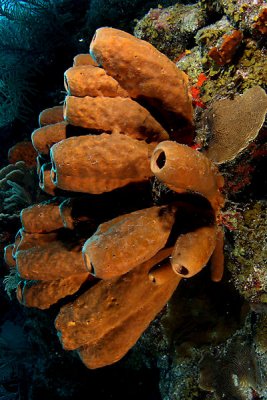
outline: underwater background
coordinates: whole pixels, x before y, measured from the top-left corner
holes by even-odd
[[[0,263],[0,400],[97,399],[191,400],[267,400],[267,284],[266,139],[266,101],[267,63],[266,55],[267,11],[266,1],[258,0],[212,0],[188,1],[100,0],[33,0],[23,1],[0,0]],[[194,277],[182,280],[169,301],[126,355],[115,364],[92,370],[83,365],[76,351],[63,350],[54,322],[60,308],[78,297],[79,291],[47,307],[26,306],[20,303],[19,289],[26,281],[34,286],[35,278],[23,281],[14,264],[7,262],[7,246],[14,243],[21,226],[20,212],[24,209],[40,202],[50,202],[54,196],[41,189],[36,168],[36,151],[31,142],[31,133],[38,128],[40,111],[64,104],[67,89],[64,85],[64,72],[73,65],[73,58],[78,54],[87,54],[96,29],[106,26],[122,30],[150,43],[187,74],[189,91],[193,106],[194,140],[190,145],[210,158],[217,166],[224,179],[225,204],[219,216],[224,233],[224,275],[220,282],[211,282],[209,265]],[[125,213],[124,200],[129,203],[129,211],[172,202],[176,194],[150,176],[148,187],[135,189],[134,193],[116,192],[115,197],[100,197],[107,209],[114,201],[117,215]],[[67,192],[57,194],[58,204],[64,201]]]

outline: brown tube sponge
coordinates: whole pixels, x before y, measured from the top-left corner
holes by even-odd
[[[33,307],[41,309],[47,309],[53,304],[57,303],[60,299],[72,294],[78,291],[81,286],[87,279],[89,274],[84,272],[83,274],[73,275],[69,277],[61,279],[50,281],[21,281],[17,288],[17,298],[19,302],[25,306],[29,307]]]
[[[215,249],[211,257],[211,277],[212,281],[217,282],[218,282],[222,279],[224,270],[224,232],[223,230],[220,226],[217,231],[217,233],[216,244]]]
[[[86,53],[85,54],[81,53],[81,54],[76,55],[73,60],[73,66],[88,65],[98,66],[98,65],[94,59],[92,58],[90,54]]]
[[[41,127],[47,125],[54,124],[60,122],[64,120],[63,111],[63,106],[54,106],[54,107],[43,110],[39,115],[39,126]]]
[[[103,134],[99,135],[91,135],[76,137],[72,137],[55,144],[51,149],[51,155],[53,166],[53,181],[57,187],[66,190],[96,194],[107,192],[134,182],[142,182],[148,179],[152,175],[149,167],[150,159],[154,146],[141,141],[135,140],[123,135],[114,135]]]
[[[176,65],[149,43],[139,39],[125,32],[111,28],[100,28],[96,32],[90,46],[90,52],[100,65],[104,68],[107,73],[119,82],[122,87],[126,90],[132,98],[139,99],[146,103],[149,107],[154,110],[153,115],[162,122],[166,130],[170,133],[179,141],[179,134],[182,134],[182,129],[186,126],[191,127],[192,121],[192,110],[191,99],[188,94],[187,83],[188,79],[186,75],[176,67]],[[185,143],[190,142],[192,137],[180,137]]]
[[[143,262],[147,261],[163,248],[167,241],[175,218],[175,209],[169,206],[156,207],[156,206],[120,216],[100,225],[94,235],[85,242],[83,249],[84,260],[89,272],[99,278],[106,279],[110,279],[126,273]]]
[[[156,120],[151,115],[146,109],[130,98],[117,97],[113,98],[109,97],[92,97],[88,96],[84,97],[67,96],[65,100],[65,106],[64,110],[65,120],[72,125],[90,129],[102,130],[107,132],[120,133],[130,136],[137,139],[147,139],[151,141],[159,141],[168,139],[168,134]]]
[[[68,198],[69,199],[65,199],[60,205],[60,212],[61,218],[63,222],[64,227],[70,229],[74,229],[75,227],[75,221],[72,215],[73,209],[73,203],[75,200]]]
[[[55,241],[42,246],[31,247],[25,250],[18,250],[16,253],[16,261],[17,269],[22,278],[30,280],[30,279],[37,280],[51,280],[65,278],[77,274],[88,272],[84,264],[81,250],[78,248],[68,249],[67,245],[60,241]]]
[[[23,209],[20,216],[22,227],[26,232],[33,233],[41,233],[50,232],[58,229],[64,227],[63,222],[60,213],[59,204],[60,206],[60,199],[55,198],[48,201],[42,203],[36,204],[27,208]]]
[[[164,268],[164,274],[166,274],[164,261],[170,254],[171,249],[165,249],[149,260],[121,277],[106,281],[101,281],[91,288],[72,303],[62,307],[55,323],[56,327],[59,332],[64,348],[69,350],[79,348],[79,355],[88,368],[98,368],[117,361],[132,347],[149,324],[166,303],[177,286],[181,278],[174,274],[169,264],[168,273],[168,278],[163,279],[161,284],[155,284],[149,277],[149,272],[154,265],[161,264]]]
[[[25,232],[22,228],[17,233],[15,239],[14,247],[13,252],[13,257],[17,257],[16,256],[17,251],[29,249],[36,247],[46,246],[48,244],[58,239],[58,232],[52,232],[44,234],[36,233],[29,233]]]
[[[129,303],[128,296],[125,296],[124,290],[127,290],[127,282],[124,281],[119,289],[115,286],[107,288],[102,287],[102,296],[107,294],[109,299],[114,297],[113,304],[112,302],[101,308],[100,315],[103,316],[103,322],[100,326],[94,342],[92,330],[89,342],[78,349],[78,353],[85,366],[92,369],[100,368],[114,363],[121,359],[127,352],[137,341],[149,324],[161,310],[170,298],[178,285],[181,278],[174,274],[168,262],[163,262],[157,273],[157,280],[155,283],[147,276],[146,263],[140,266],[144,267],[143,275],[140,274],[141,281],[139,281],[135,270],[129,273],[130,284],[129,287]],[[107,314],[108,314],[108,307],[114,320],[110,320]],[[93,324],[93,314],[88,328],[90,329]],[[126,299],[125,307],[122,305]],[[125,315],[121,315],[124,311]]]
[[[11,164],[15,164],[20,161],[24,162],[26,167],[29,168],[36,167],[36,160],[37,154],[35,149],[30,141],[23,141],[17,143],[8,150],[8,162]]]
[[[104,69],[88,65],[79,65],[81,66],[71,67],[65,72],[64,77],[65,88],[68,94],[69,95],[81,97],[88,96],[95,97],[99,96],[112,97],[129,97],[127,91],[122,88],[117,81],[107,74]]]
[[[203,227],[199,228],[195,231],[180,235],[175,244],[171,258],[171,264],[173,269],[180,277],[187,278],[191,277],[201,271],[208,262],[215,248],[216,242],[216,226],[211,226],[209,227]]]
[[[199,193],[200,194],[208,199],[216,213],[224,205],[224,199],[220,191],[223,184],[223,179],[216,167],[208,158],[197,151],[187,146],[170,141],[164,141],[156,147],[151,158],[151,169],[154,175],[171,189],[177,192],[184,192],[186,191]]]
[[[67,125],[65,121],[59,122],[51,125],[47,125],[37,129],[33,132],[31,137],[33,146],[39,154],[45,155],[49,155],[50,149],[52,145],[66,138],[66,129]]]
[[[47,193],[53,196],[56,194],[56,186],[51,177],[51,173],[52,163],[46,163],[42,165],[42,166],[39,173],[39,185],[42,190]]]

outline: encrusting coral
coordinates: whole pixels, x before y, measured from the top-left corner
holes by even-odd
[[[192,105],[187,86],[187,77],[169,60],[149,44],[124,32],[109,28],[102,28],[97,31],[90,48],[93,58],[105,69],[100,71],[87,57],[81,57],[81,65],[74,67],[65,74],[65,84],[69,92],[64,107],[52,108],[41,113],[39,129],[33,133],[32,140],[38,154],[38,167],[41,188],[57,197],[24,210],[21,214],[22,229],[18,232],[14,245],[6,249],[6,262],[22,277],[17,289],[17,299],[28,307],[47,308],[64,297],[76,293],[74,302],[69,298],[66,305],[61,307],[55,324],[64,348],[76,350],[86,366],[96,368],[116,362],[130,349],[169,299],[182,278],[198,273],[213,256],[212,279],[220,280],[223,268],[223,233],[218,226],[224,199],[222,194],[223,178],[209,159],[183,143],[192,143]],[[156,206],[151,193],[150,181],[156,177],[173,190],[173,199]],[[90,109],[76,104],[102,103],[93,119]],[[113,111],[119,103],[126,106],[115,113],[112,120],[108,111],[101,107],[108,103]],[[86,85],[95,75],[99,77],[94,84]]]

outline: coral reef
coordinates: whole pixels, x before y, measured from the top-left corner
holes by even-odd
[[[227,265],[232,274],[232,278],[235,286],[242,296],[248,301],[258,303],[266,303],[267,278],[266,263],[267,250],[266,235],[266,200],[251,202],[242,206],[242,209],[237,207],[232,207],[231,213],[236,213],[236,227],[231,233],[233,237],[233,242],[229,254],[229,258]]]
[[[170,300],[167,307],[151,325],[132,351],[139,351],[149,366],[149,361],[157,363],[160,373],[160,386],[162,399],[210,399],[209,395],[199,388],[199,365],[203,352],[224,342],[243,326],[243,317],[240,321],[240,312],[241,302],[233,288],[226,284],[228,277],[219,285],[212,282],[208,279],[208,271],[204,271],[189,280],[183,280]]]
[[[200,45],[207,55],[206,54],[207,60],[205,60],[205,55],[203,61],[208,62],[209,58],[215,62],[215,66],[217,65],[222,66],[231,63],[235,54],[237,51],[242,41],[243,37],[242,32],[234,28],[225,16],[220,20],[211,25],[205,27],[199,30],[195,38],[198,45]]]
[[[30,343],[25,352],[10,353],[3,337],[3,355],[11,353],[10,366],[0,382],[0,397],[9,398],[23,397],[30,400],[83,398],[83,388],[101,399],[126,397],[130,399],[177,400],[266,399],[267,356],[266,337],[267,284],[266,271],[266,107],[266,47],[266,7],[263,1],[204,0],[192,5],[187,0],[170,7],[172,1],[161,2],[79,1],[81,7],[66,0],[59,0],[50,14],[51,1],[36,13],[35,23],[21,8],[22,3],[6,0],[0,7],[6,14],[0,34],[3,55],[11,37],[15,48],[39,24],[39,33],[29,41],[25,39],[22,55],[31,67],[22,65],[17,50],[12,61],[8,52],[9,75],[2,74],[3,124],[31,104],[35,85],[42,93],[31,106],[31,115],[48,106],[39,116],[39,127],[32,133],[32,142],[37,155],[38,189],[37,176],[26,164],[33,159],[20,143],[8,153],[11,164],[0,171],[1,228],[0,233],[0,251],[5,246],[2,276],[8,273],[0,285],[3,312],[0,319],[0,339],[5,329],[6,310],[10,310],[12,319],[20,324]],[[27,137],[27,131],[15,122],[10,130],[1,130],[2,154],[7,153],[7,148]],[[91,42],[91,57],[87,52],[86,43],[101,19],[114,28],[100,28]],[[51,35],[43,27],[52,16],[54,23],[63,18]],[[59,86],[62,73],[76,52],[72,67],[64,73],[64,92]],[[31,28],[17,38],[12,34],[19,31],[27,19]],[[115,28],[123,25],[129,33],[136,22],[136,38]],[[33,10],[43,0],[30,0],[23,3]],[[42,80],[35,67],[42,64],[45,68]],[[73,38],[61,47],[60,41],[70,33]],[[50,16],[42,26],[40,14]],[[177,68],[158,49],[177,63]],[[24,86],[30,76],[33,86]],[[55,37],[55,47],[49,51]],[[45,77],[49,70],[49,82]]]
[[[142,0],[125,0],[122,2],[119,0],[93,0],[90,2],[90,6],[88,10],[88,26],[94,30],[101,26],[111,26],[115,28],[123,29],[125,31],[133,30],[137,18],[141,18],[151,7],[159,6],[157,0],[146,0],[145,2]],[[162,6],[166,7],[176,3],[176,0],[162,0],[161,5]]]
[[[234,93],[238,93],[242,94],[245,90],[255,85],[263,86],[266,85],[266,75],[264,72],[266,69],[266,49],[253,39],[249,37],[245,38],[241,47],[238,49],[233,61],[225,68],[219,65],[209,57],[208,53],[213,48],[219,45],[221,38],[225,35],[230,35],[234,28],[224,16],[222,19],[214,24],[199,30],[196,36],[196,42],[198,46],[193,48],[191,52],[187,54],[177,62],[177,66],[189,75],[189,81],[195,84],[198,78],[199,74],[204,72],[207,78],[201,88],[201,99],[206,106],[210,105],[216,98],[231,97]]]
[[[205,25],[206,19],[205,12],[197,5],[185,5],[177,3],[173,6],[166,8],[159,7],[155,9],[151,9],[137,24],[134,31],[135,36],[141,39],[148,41],[160,51],[166,55],[171,59],[174,60],[190,47],[193,41],[194,36],[199,29]]]
[[[220,399],[224,397],[231,399],[244,399],[253,395],[253,390],[257,391],[258,387],[262,384],[261,374],[257,364],[255,351],[246,338],[241,336],[234,341],[234,340],[221,352],[216,356],[205,355],[200,362],[200,387],[201,389],[216,393],[216,398]],[[220,373],[218,377],[218,369]]]
[[[263,1],[255,1],[251,0],[245,1],[223,0],[219,0],[218,2],[214,2],[212,1],[202,2],[205,10],[206,7],[208,7],[210,11],[218,8],[218,6],[220,7],[222,12],[228,17],[232,24],[236,25],[238,28],[247,33],[253,34],[256,29],[258,34],[264,34],[264,30],[258,29],[255,23],[259,22],[258,26],[261,26],[260,20],[264,19],[264,10],[267,8]]]
[[[214,392],[216,399],[225,398],[243,400],[255,398],[265,399],[266,393],[266,366],[264,362],[266,352],[260,345],[261,341],[258,338],[258,333],[262,328],[264,332],[264,318],[261,316],[255,318],[249,313],[241,329],[236,332],[228,341],[220,345],[205,353],[200,361],[200,371],[199,384],[202,389],[207,391]]]

